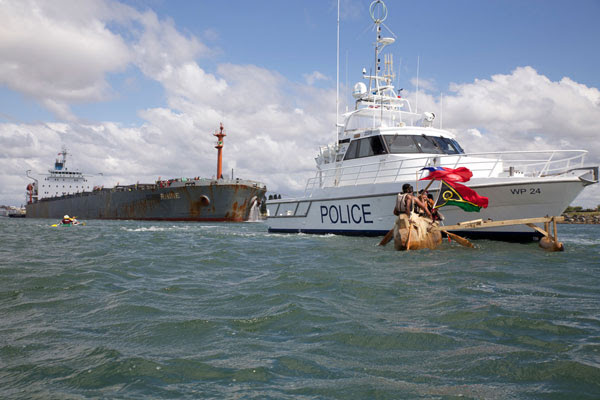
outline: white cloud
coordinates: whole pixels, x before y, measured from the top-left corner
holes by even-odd
[[[410,81],[412,85],[416,88],[418,84],[419,91],[425,91],[434,92],[438,90],[434,79],[426,79],[420,78],[418,81],[416,77],[415,77],[410,80]]]
[[[566,149],[586,149],[590,151],[589,157],[597,162],[600,158],[600,147],[594,145],[600,128],[600,90],[573,82],[570,78],[564,78],[557,82],[553,82],[530,67],[520,67],[508,75],[495,75],[489,80],[478,80],[473,83],[452,85],[451,89],[454,95],[444,97],[444,125],[454,127],[459,136],[465,129],[480,128],[486,133],[477,141],[470,141],[477,151],[492,147],[502,150],[523,149],[554,149],[562,147]]]
[[[467,132],[468,133],[478,138],[481,138],[482,136],[481,132],[477,129],[468,129]]]
[[[188,64],[201,55],[206,55],[210,53],[209,49],[195,37],[187,37],[183,35],[176,29],[172,20],[160,21],[154,12],[148,11],[144,13],[136,15],[137,22],[141,24],[143,29],[138,41],[133,46],[136,65],[148,76],[160,82],[170,79],[172,74],[181,66]]]
[[[68,104],[106,99],[112,93],[105,79],[105,73],[123,70],[132,58],[124,40],[118,35],[110,31],[102,19],[118,10],[120,15],[130,13],[130,9],[121,5],[96,1],[79,1],[74,3],[66,1],[40,2],[29,0],[21,1],[3,1],[0,10],[0,84],[39,100],[60,117],[71,120],[72,116],[68,108]]]
[[[312,73],[308,74],[303,74],[303,76],[307,84],[312,86],[313,85],[318,81],[327,81],[331,79],[318,71],[313,71]]]

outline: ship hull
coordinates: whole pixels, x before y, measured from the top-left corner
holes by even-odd
[[[393,214],[397,193],[401,192],[401,184],[372,184],[341,188],[331,188],[322,191],[321,195],[309,198],[269,201],[267,205],[269,232],[286,233],[340,234],[344,235],[375,236],[385,235],[393,226],[396,218]],[[583,189],[586,184],[576,177],[571,178],[537,179],[524,179],[505,181],[500,179],[474,180],[471,187],[481,195],[489,198],[489,206],[479,212],[466,212],[455,206],[448,206],[440,209],[445,218],[444,225],[452,225],[462,221],[477,219],[485,219],[500,220],[560,215]],[[510,226],[457,232],[462,236],[522,242],[540,239],[540,234],[525,226]],[[436,197],[437,188],[428,191]],[[432,185],[436,188],[440,185]]]
[[[251,210],[263,197],[266,191],[265,186],[257,183],[242,183],[238,181],[220,181],[201,183],[193,181],[181,186],[160,187],[156,185],[136,185],[106,189],[41,200],[27,205],[26,214],[28,218],[61,218],[66,214],[82,219],[120,219],[182,221],[225,221],[236,222],[247,221]]]

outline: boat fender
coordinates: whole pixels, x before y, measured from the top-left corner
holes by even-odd
[[[541,238],[539,242],[539,247],[547,251],[553,252],[560,251],[564,251],[564,246],[562,242],[555,241],[554,239],[546,236]]]

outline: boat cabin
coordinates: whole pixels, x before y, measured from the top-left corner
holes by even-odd
[[[420,153],[431,154],[462,154],[465,152],[458,143],[453,139],[441,136],[437,136],[422,134],[381,134],[377,131],[372,133],[365,133],[364,137],[351,140],[348,140],[349,144],[343,158],[344,161],[373,156],[391,154],[416,154]]]

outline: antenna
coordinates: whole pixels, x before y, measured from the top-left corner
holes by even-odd
[[[417,61],[417,73],[416,92],[415,111],[415,113],[418,113],[418,103],[419,85],[419,78],[420,60],[420,56],[418,56]]]
[[[443,129],[443,93],[440,93],[440,109],[441,107],[440,114],[440,129]]]
[[[381,94],[379,90],[379,84],[378,73],[380,69],[380,61],[379,56],[382,50],[385,46],[394,42],[394,39],[390,38],[381,38],[381,26],[387,17],[387,8],[385,4],[382,0],[377,0],[372,2],[369,8],[371,18],[375,24],[376,28],[375,57],[375,83],[377,94]]]
[[[402,58],[400,58],[399,69],[398,67],[397,83],[397,87],[400,88],[400,78],[402,63]]]
[[[339,143],[339,58],[340,58],[339,54],[339,50],[340,34],[339,36],[340,28],[340,0],[338,0],[337,5],[337,38],[336,61],[336,144]]]
[[[345,82],[347,92],[349,90],[348,81],[348,50],[346,50],[346,63],[345,70],[346,68],[345,75],[346,79]],[[346,99],[346,112],[348,112],[348,92],[345,97]]]

